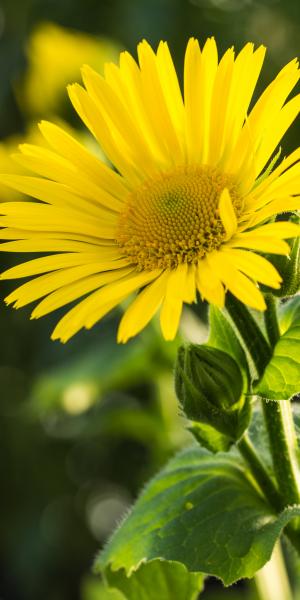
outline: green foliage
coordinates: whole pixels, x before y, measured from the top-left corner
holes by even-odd
[[[189,573],[183,564],[162,560],[153,560],[143,564],[139,568],[128,577],[124,569],[116,571],[109,569],[106,570],[106,576],[108,583],[112,586],[121,590],[129,600],[174,600],[175,598],[179,600],[196,600],[203,586],[203,577],[201,574]]]
[[[141,562],[163,557],[167,560],[182,562],[190,572],[203,572],[217,576],[227,585],[245,577],[250,577],[269,560],[275,543],[283,528],[291,518],[300,514],[300,507],[288,508],[279,515],[275,515],[270,506],[266,503],[236,455],[212,455],[200,448],[191,448],[181,453],[170,462],[165,469],[149,483],[137,502],[132,512],[112,537],[107,546],[96,562],[96,569],[100,571],[109,568],[113,570],[125,569],[128,574],[132,573]]]
[[[82,591],[81,598],[83,600],[128,600],[120,590],[115,588],[108,588],[106,585],[99,582],[99,579],[91,579],[86,581]]]
[[[165,346],[154,328],[150,328],[141,336],[133,340],[127,345],[116,344],[114,335],[107,335],[102,344],[97,341],[71,356],[66,357],[63,361],[57,361],[49,368],[42,371],[37,378],[31,392],[31,407],[39,413],[50,412],[62,406],[64,397],[69,388],[83,385],[90,387],[92,399],[98,398],[111,390],[119,389],[123,390],[132,385],[136,385],[142,381],[148,380],[171,368],[176,355],[176,345]]]
[[[260,396],[273,400],[282,400],[289,399],[300,391],[300,299],[299,296],[287,302],[281,307],[280,316],[280,324],[281,336],[274,349],[273,355],[263,374],[263,375],[255,390]]]
[[[119,590],[110,588],[103,586],[99,591],[99,592],[96,599],[95,597],[95,600],[127,600],[127,599]]]

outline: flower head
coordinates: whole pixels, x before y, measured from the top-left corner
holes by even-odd
[[[89,328],[133,292],[139,292],[126,310],[119,326],[118,340],[123,342],[140,331],[159,309],[162,332],[167,340],[176,335],[183,304],[195,302],[197,290],[203,298],[222,307],[227,290],[254,309],[264,310],[265,304],[259,283],[279,289],[282,278],[262,253],[287,254],[290,246],[283,240],[300,235],[300,227],[294,223],[274,220],[275,215],[300,209],[300,147],[272,170],[269,163],[281,139],[299,112],[300,97],[287,98],[299,78],[297,61],[290,62],[266,89],[250,111],[249,107],[266,51],[248,43],[236,57],[231,47],[219,61],[215,39],[208,39],[202,50],[195,39],[190,39],[186,52],[184,70],[184,90],[182,94],[167,44],[161,42],[156,54],[144,40],[138,47],[138,65],[127,51],[121,54],[119,66],[106,64],[104,78],[87,66],[82,71],[85,88],[77,84],[68,87],[70,98],[81,119],[96,138],[115,169],[104,164],[61,128],[44,121],[40,127],[50,149],[26,144],[21,147],[20,163],[39,176],[1,176],[2,182],[40,201],[1,204],[2,250],[16,252],[44,252],[48,254],[7,270],[1,278],[34,277],[10,294],[6,300],[17,308],[39,299],[31,317],[37,318],[73,301],[78,301],[57,324],[52,337],[65,341],[82,328]]]

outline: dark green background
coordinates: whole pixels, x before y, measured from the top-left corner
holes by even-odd
[[[65,346],[50,341],[49,334],[59,316],[50,316],[40,321],[30,321],[27,308],[15,313],[2,303],[0,310],[0,445],[1,492],[0,597],[6,600],[98,600],[92,582],[86,583],[94,556],[114,522],[136,496],[143,484],[183,442],[175,417],[177,411],[169,377],[177,345],[162,342],[155,329],[151,329],[124,348],[115,344],[116,314],[109,317],[91,331],[80,334]],[[300,0],[99,0],[8,0],[0,5],[0,138],[26,131],[26,120],[13,94],[14,84],[26,69],[25,44],[34,26],[43,21],[52,21],[65,27],[114,38],[121,47],[135,53],[136,43],[145,36],[155,46],[160,39],[167,39],[179,70],[182,66],[185,44],[191,35],[198,37],[202,44],[208,35],[215,35],[221,52],[233,43],[239,50],[247,40],[266,44],[269,50],[259,87],[267,83],[286,62],[296,56],[299,50]],[[83,381],[99,388],[95,404],[88,411],[72,417],[62,409],[61,397],[72,381]],[[210,582],[203,595],[204,599],[254,598],[253,592],[246,586],[225,591],[215,582]],[[298,145],[299,128],[296,124],[284,142],[284,153]],[[12,284],[1,284],[1,299],[12,288]],[[64,103],[60,115],[70,119],[71,112]],[[11,263],[14,257],[2,256],[3,267]],[[205,309],[198,309],[201,318],[205,318]]]

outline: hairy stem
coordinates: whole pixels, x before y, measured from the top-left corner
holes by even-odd
[[[291,405],[289,401],[284,400],[280,401],[263,401],[263,412],[268,433],[271,453],[272,455],[274,472],[277,480],[280,492],[286,504],[291,504],[300,503],[300,473],[298,464],[297,449],[297,443],[294,425]]]
[[[297,444],[291,405],[290,401],[285,400],[279,401],[264,401],[262,403],[264,418],[268,434],[269,444],[278,491],[259,457],[252,454],[248,444],[239,442],[239,448],[250,467],[253,475],[267,498],[276,511],[288,505],[300,503],[300,476],[297,453]],[[267,309],[264,314],[265,325],[269,340],[269,344],[262,331],[248,309],[241,303],[235,300],[232,296],[228,295],[226,307],[241,336],[248,351],[251,356],[257,371],[258,376],[261,377],[272,356],[273,349],[280,336],[277,314],[277,308],[276,303],[270,295],[266,296]],[[300,532],[299,519],[295,519],[285,528],[285,532],[300,554]]]
[[[289,504],[300,503],[300,473],[297,452],[297,441],[293,418],[291,402],[288,400],[280,401],[263,401],[263,411],[266,425],[268,432],[270,447],[273,461],[274,471],[279,487],[285,503]],[[275,299],[269,294],[266,297],[267,309],[264,315],[264,319],[270,342],[274,348],[280,336],[277,314],[277,307]]]
[[[267,305],[267,309],[264,314],[265,325],[269,341],[272,348],[274,348],[275,344],[276,344],[280,337],[280,332],[277,315],[277,304],[278,302],[276,298],[270,294],[265,294],[265,300]]]
[[[276,486],[257,453],[248,435],[244,434],[237,445],[240,452],[243,457],[250,468],[251,472],[253,475],[261,490],[273,508],[280,511],[282,507],[282,502],[281,497]]]
[[[245,305],[235,299],[232,295],[228,293],[226,301],[226,308],[231,318],[239,332],[252,359],[257,371],[258,375],[261,376],[272,355],[272,350],[259,326]]]

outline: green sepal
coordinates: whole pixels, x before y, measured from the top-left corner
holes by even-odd
[[[201,446],[214,453],[221,452],[228,452],[234,441],[226,435],[219,432],[212,426],[206,423],[192,422],[187,428],[193,435],[196,440]]]
[[[271,173],[273,170],[280,157],[282,152],[282,148],[280,147],[278,151],[274,157],[271,160],[267,167],[263,172],[256,180],[254,186],[254,188],[261,184]]]
[[[159,558],[182,563],[190,573],[206,573],[220,578],[226,586],[242,578],[251,577],[270,559],[275,543],[290,520],[300,515],[300,506],[288,507],[277,515],[263,497],[236,453],[214,455],[203,449],[193,447],[180,453],[148,484],[130,513],[112,537],[98,558],[95,567],[98,572],[105,572],[109,567],[113,572],[123,568],[129,576],[143,563]]]

